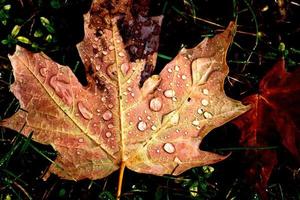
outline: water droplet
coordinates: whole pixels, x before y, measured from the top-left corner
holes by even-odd
[[[131,93],[131,96],[134,97],[136,95],[133,93]]]
[[[167,71],[170,73],[172,73],[172,69],[170,68],[169,67]]]
[[[112,46],[110,46],[107,48],[111,51],[114,50],[114,46],[110,45]]]
[[[203,114],[206,119],[210,119],[214,116],[209,112],[204,112],[204,114]]]
[[[113,104],[109,104],[108,106],[110,109],[113,108]]]
[[[175,157],[174,160],[174,162],[178,164],[182,164],[182,161],[177,157]]]
[[[46,77],[47,75],[48,69],[45,67],[43,67],[39,69],[39,74],[40,72],[41,76]]]
[[[175,71],[179,71],[180,69],[178,65],[175,65]]]
[[[129,87],[126,89],[131,92],[133,90],[131,89],[133,88]]]
[[[112,112],[109,110],[108,110],[104,112],[102,116],[105,121],[107,121],[111,119],[112,117]]]
[[[164,92],[164,96],[168,98],[171,98],[175,96],[175,91],[170,89],[169,90],[165,90]]]
[[[203,109],[201,108],[200,107],[197,111],[197,113],[201,115],[202,113],[203,115]]]
[[[78,106],[79,111],[84,118],[88,120],[91,119],[92,119],[93,115],[93,113],[82,103],[84,102],[78,102],[77,106]]]
[[[145,131],[147,129],[147,125],[146,122],[142,121],[140,121],[137,126],[138,130],[143,131]]]
[[[203,89],[202,92],[204,95],[208,95],[209,93],[208,89]]]
[[[203,106],[207,106],[209,103],[207,99],[202,99],[201,103]]]
[[[154,125],[152,125],[151,128],[153,131],[157,130],[157,127]]]
[[[173,125],[177,125],[179,123],[179,119],[180,119],[179,113],[176,112],[172,117],[171,116],[170,123]]]
[[[123,57],[126,55],[122,52],[120,52],[119,51],[118,56]]]
[[[151,117],[149,116],[146,117],[148,118],[146,119],[151,120]]]
[[[162,101],[160,97],[154,97],[156,98],[152,98],[150,101],[149,105],[150,109],[156,112],[160,111],[162,107]]]
[[[163,147],[163,148],[167,153],[171,154],[175,152],[175,146],[171,143],[165,143]]]
[[[186,75],[182,75],[181,77],[184,81],[185,80],[187,79]]]
[[[194,119],[196,120],[192,121],[192,125],[197,126],[201,125],[200,124],[200,121],[198,119]]]
[[[106,132],[105,135],[108,139],[109,138],[112,136],[112,133],[110,132]]]
[[[55,92],[63,101],[65,103],[68,105],[71,105],[73,101],[72,91],[69,84],[70,82],[70,80],[66,77],[68,76],[62,76],[60,77],[56,76],[52,76],[50,79],[49,84],[54,90]]]
[[[108,124],[108,128],[110,129],[114,127],[113,124]]]
[[[120,67],[123,74],[124,75],[126,75],[129,69],[129,64],[127,63],[123,63],[123,65],[122,63]]]
[[[106,51],[102,51],[103,56],[104,55],[107,55],[109,53]]]
[[[85,142],[84,141],[84,139],[83,138],[79,138],[78,142],[81,143]]]
[[[106,100],[105,96],[104,98],[103,96],[101,99],[102,102],[105,102]]]

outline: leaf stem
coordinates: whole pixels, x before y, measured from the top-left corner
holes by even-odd
[[[118,185],[117,196],[117,200],[120,200],[122,188],[123,179],[125,166],[125,162],[123,161],[122,160],[120,167],[119,176]]]

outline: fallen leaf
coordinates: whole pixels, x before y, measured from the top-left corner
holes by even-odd
[[[165,66],[159,75],[153,75],[148,78],[143,74],[148,65],[155,65],[157,44],[153,45],[158,39],[155,27],[160,23],[161,18],[152,18],[150,23],[144,24],[138,37],[147,41],[143,54],[138,56],[140,59],[130,57],[131,52],[126,45],[130,39],[124,42],[119,32],[118,23],[121,19],[120,13],[128,13],[123,5],[117,9],[109,10],[101,10],[104,6],[101,1],[95,1],[90,11],[85,17],[85,36],[83,41],[78,45],[78,49],[86,68],[89,83],[87,87],[83,87],[69,68],[56,63],[42,53],[32,53],[25,49],[18,46],[15,53],[10,58],[14,72],[15,81],[10,89],[19,100],[22,109],[10,118],[1,122],[2,126],[20,131],[23,135],[27,136],[33,131],[32,140],[45,144],[50,144],[58,153],[55,163],[50,166],[49,173],[54,173],[65,179],[79,180],[84,178],[99,179],[107,176],[121,167],[126,167],[136,172],[158,175],[170,174],[177,175],[193,167],[211,164],[222,160],[228,157],[201,150],[199,146],[204,137],[213,129],[233,119],[250,108],[226,96],[223,87],[225,78],[228,72],[228,67],[226,63],[226,52],[232,40],[235,29],[235,25],[232,21],[227,29],[213,38],[207,38],[194,48],[190,49],[183,48],[173,60]],[[130,26],[130,16],[127,21]]]
[[[247,97],[241,102],[252,105],[252,109],[235,120],[233,122],[239,127],[242,132],[240,143],[245,146],[256,147],[260,148],[273,146],[279,144],[277,140],[278,138],[289,152],[293,155],[295,159],[300,160],[299,152],[300,132],[300,108],[299,104],[300,98],[300,68],[290,73],[286,71],[284,59],[280,59],[268,73],[264,77],[260,82],[259,87],[259,93]],[[266,192],[267,183],[274,167],[277,163],[277,154],[276,150],[260,150],[254,151],[248,151],[247,153],[248,162],[250,166],[247,170],[247,176],[251,183],[255,184],[257,189],[264,199],[268,198]]]

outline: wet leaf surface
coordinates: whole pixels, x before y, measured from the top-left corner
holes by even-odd
[[[50,173],[54,173],[65,179],[79,180],[87,178],[92,179],[99,179],[107,176],[118,169],[120,164],[124,163],[127,168],[137,172],[158,175],[170,174],[177,175],[193,167],[211,164],[222,160],[228,157],[198,149],[202,139],[213,129],[231,120],[250,108],[226,96],[223,87],[225,78],[228,72],[228,67],[226,63],[226,52],[232,40],[236,25],[232,22],[224,32],[210,39],[206,38],[196,47],[189,49],[183,48],[173,60],[165,66],[159,74],[150,76],[156,62],[156,54],[158,46],[158,31],[161,21],[160,17],[150,18],[148,23],[142,15],[137,18],[130,15],[127,4],[121,4],[110,9],[104,9],[108,6],[106,1],[102,2],[95,1],[89,13],[85,15],[85,38],[78,46],[78,50],[86,69],[88,83],[86,87],[82,86],[69,68],[56,63],[42,53],[32,53],[25,49],[18,46],[15,53],[10,58],[14,71],[15,81],[11,89],[20,102],[22,109],[10,118],[0,122],[3,126],[17,130],[27,136],[33,131],[32,139],[44,144],[50,144],[58,153],[55,163],[51,165],[46,178]],[[122,38],[119,30],[121,21],[127,26],[132,26],[128,30],[136,30],[133,25],[140,24],[140,32],[130,31],[128,38]],[[146,42],[143,46],[138,46],[135,42],[141,40]]]

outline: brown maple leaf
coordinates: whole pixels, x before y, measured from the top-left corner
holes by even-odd
[[[281,142],[298,161],[300,160],[299,152],[300,136],[300,109],[299,105],[300,97],[300,68],[291,73],[287,72],[285,68],[285,63],[284,59],[280,59],[268,73],[264,77],[260,82],[259,87],[259,93],[246,97],[243,101],[243,103],[252,105],[252,109],[240,117],[233,121],[240,129],[242,132],[240,143],[245,146],[260,147],[266,147],[276,145],[276,138],[280,138]],[[267,199],[266,189],[267,183],[274,167],[277,163],[277,152],[273,150],[259,150],[246,152],[250,165],[247,171],[247,176],[250,181],[255,184],[257,189],[264,199]]]
[[[137,37],[149,42],[144,48],[143,59],[131,59],[121,36],[118,28],[120,9],[113,11],[100,11],[101,1],[95,1],[90,12],[85,17],[85,39],[77,46],[88,73],[89,87],[83,87],[69,68],[56,63],[42,53],[32,53],[18,46],[15,53],[10,58],[14,71],[15,81],[11,89],[20,102],[22,110],[18,111],[14,116],[1,122],[2,126],[17,130],[27,137],[33,130],[32,139],[44,144],[50,144],[58,153],[55,163],[51,165],[49,172],[54,173],[65,179],[79,180],[84,178],[99,179],[107,176],[121,167],[121,175],[125,167],[137,172],[158,175],[170,174],[177,175],[193,167],[211,164],[222,160],[228,157],[198,149],[202,139],[213,129],[227,122],[245,112],[250,108],[225,95],[223,86],[225,77],[229,71],[226,62],[226,52],[232,40],[235,27],[233,21],[224,32],[210,39],[207,38],[194,48],[190,49],[182,49],[174,59],[157,75],[152,75],[143,82],[145,69],[156,61],[156,45],[150,46],[149,41],[156,42],[158,37],[156,28],[161,18],[150,19],[151,23],[147,23],[141,26],[141,34]],[[130,16],[127,21],[130,26]],[[101,21],[97,13],[101,16]]]

